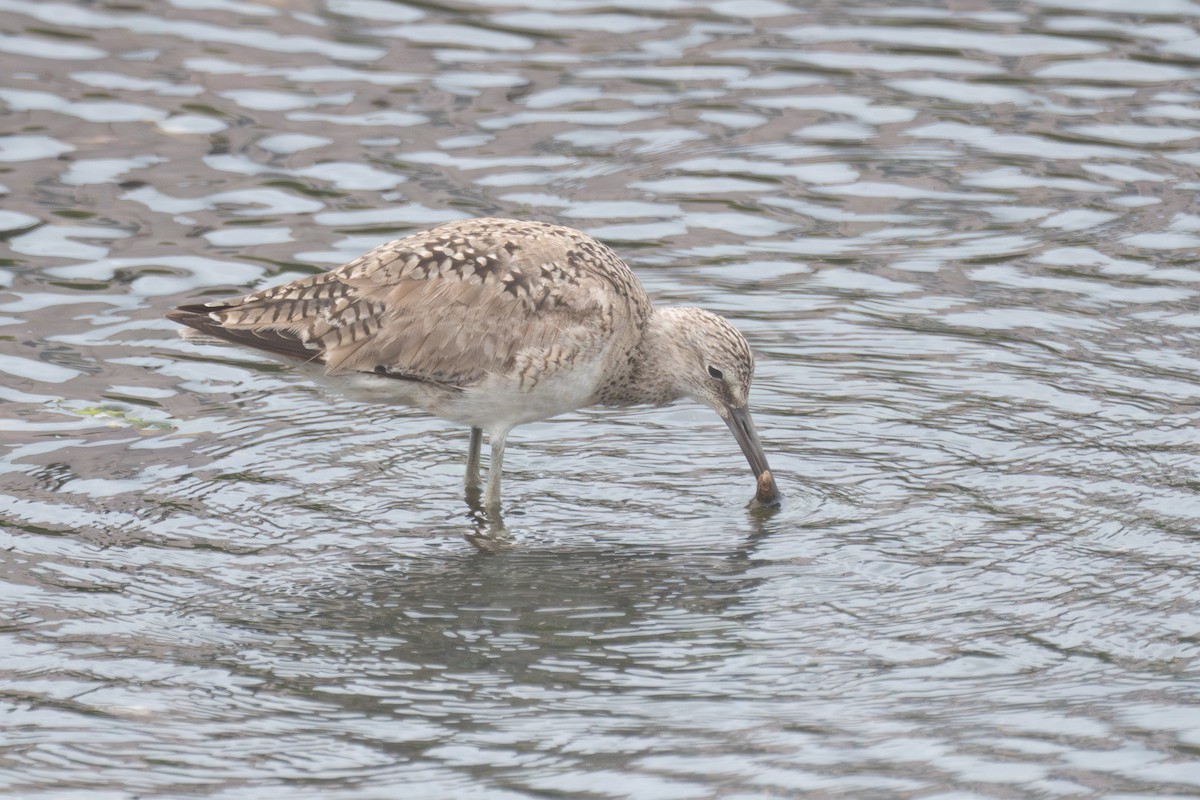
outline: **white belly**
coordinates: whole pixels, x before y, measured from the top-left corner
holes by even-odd
[[[589,405],[596,391],[602,371],[601,361],[597,359],[543,375],[530,385],[514,375],[492,376],[480,384],[460,390],[452,390],[434,385],[359,372],[326,375],[321,365],[299,366],[300,371],[319,385],[356,402],[408,406],[422,409],[442,419],[491,431],[508,429],[518,425],[548,418]]]
[[[430,411],[440,417],[492,431],[545,419],[590,405],[601,373],[600,363],[594,362],[542,376],[534,386],[526,388],[508,376],[492,378],[480,385],[466,389],[456,395],[447,397]]]

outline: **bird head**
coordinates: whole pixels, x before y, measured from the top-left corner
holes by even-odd
[[[675,381],[679,392],[712,408],[731,429],[757,480],[769,471],[768,462],[748,408],[748,400],[754,372],[754,358],[748,343],[742,334],[723,317],[698,308],[676,308],[669,310],[673,317],[674,347],[676,354]],[[760,490],[759,500],[768,504],[778,502],[778,493],[769,475],[764,485],[770,486],[766,498]]]

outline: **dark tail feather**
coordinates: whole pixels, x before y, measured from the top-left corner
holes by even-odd
[[[287,332],[270,329],[255,331],[243,329],[227,329],[209,315],[231,307],[227,305],[189,305],[179,307],[166,313],[166,318],[217,339],[233,344],[303,362],[322,362],[323,358],[320,352],[307,347],[295,336]]]

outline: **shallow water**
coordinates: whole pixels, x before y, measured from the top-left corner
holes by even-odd
[[[0,444],[0,720],[0,793],[7,797],[447,798],[1076,797],[1153,798],[1200,794],[1200,494],[1199,269],[1200,7],[1186,0],[790,6],[776,0],[408,5],[380,0],[69,3],[0,0],[0,235]],[[326,269],[388,239],[444,220],[488,214],[533,217],[587,229],[625,254],[658,301],[702,305],[734,318],[760,354],[753,409],[787,502],[775,515],[745,510],[754,487],[734,441],[712,412],[695,407],[582,412],[517,430],[508,449],[504,531],[474,518],[459,488],[467,433],[423,416],[333,402],[282,368],[241,353],[180,343],[163,310]]]

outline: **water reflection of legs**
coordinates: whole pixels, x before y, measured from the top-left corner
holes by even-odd
[[[496,552],[511,544],[513,540],[506,526],[498,505],[489,505],[484,502],[482,488],[478,484],[466,487],[466,500],[468,507],[468,517],[473,525],[465,532],[464,537],[468,542],[483,552]]]

